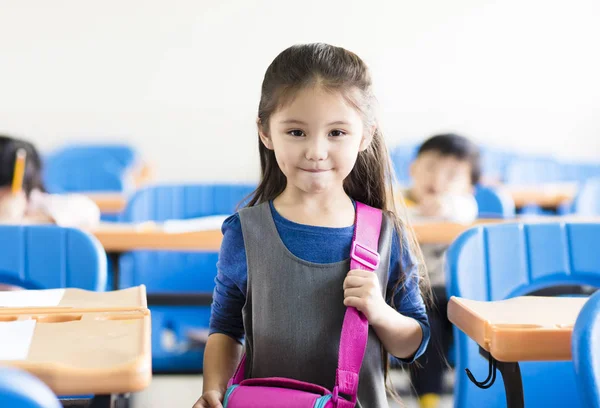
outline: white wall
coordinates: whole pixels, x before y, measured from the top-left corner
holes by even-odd
[[[371,66],[382,111],[383,128],[390,145],[418,139],[444,129],[462,132],[481,142],[507,148],[579,158],[600,158],[600,3],[596,0],[547,1],[541,0],[456,0],[450,1],[302,0],[290,1],[262,0],[181,0],[177,1],[119,0],[90,1],[74,0],[0,0],[0,130],[29,138],[46,151],[72,139],[124,138],[138,146],[144,155],[155,164],[160,179],[252,180],[259,174],[254,123],[263,72],[277,53],[293,43],[323,41],[343,46],[358,53]]]

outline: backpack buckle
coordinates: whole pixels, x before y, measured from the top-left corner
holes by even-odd
[[[357,242],[353,242],[350,254],[350,258],[371,270],[376,270],[379,265],[380,261],[380,256],[378,252],[371,249]]]

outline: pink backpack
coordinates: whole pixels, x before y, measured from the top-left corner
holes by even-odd
[[[348,307],[345,314],[341,334],[335,385],[333,392],[318,385],[281,377],[244,379],[245,369],[245,355],[242,359],[233,377],[230,379],[223,403],[224,408],[346,408],[355,407],[357,400],[359,374],[367,344],[369,324],[364,315],[352,307]],[[379,264],[378,244],[382,218],[382,211],[357,202],[355,233],[351,248],[351,269],[376,270]]]

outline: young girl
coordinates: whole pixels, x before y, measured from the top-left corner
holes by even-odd
[[[0,135],[0,222],[5,223],[38,222],[53,222],[63,226],[90,227],[98,224],[100,217],[100,210],[93,201],[82,195],[53,195],[45,193],[42,178],[42,164],[38,151],[31,143],[7,136]],[[25,151],[26,155],[25,169],[21,193],[13,194],[11,187],[14,175],[16,157],[19,150]]]
[[[419,266],[414,255],[419,253],[412,234],[392,211],[385,211],[379,240],[380,266],[375,273],[349,269],[349,253],[354,230],[355,203],[360,202],[384,210],[393,209],[392,178],[387,151],[374,114],[374,99],[369,71],[361,59],[345,49],[324,44],[291,46],[275,58],[265,74],[257,121],[262,174],[261,181],[248,206],[225,221],[211,316],[210,333],[205,352],[203,395],[193,407],[221,407],[228,380],[233,374],[241,355],[244,335],[247,356],[246,377],[286,377],[318,384],[333,390],[342,322],[346,306],[352,306],[364,313],[370,324],[368,344],[360,374],[358,407],[388,407],[385,386],[386,351],[408,363],[423,354],[429,338],[429,327],[423,300],[419,288]]]

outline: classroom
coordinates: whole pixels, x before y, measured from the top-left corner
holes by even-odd
[[[0,1],[0,268],[0,408],[447,408],[600,407],[600,53],[600,2],[593,0],[558,2],[537,0],[373,1],[324,0],[122,1]]]

